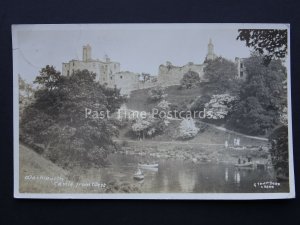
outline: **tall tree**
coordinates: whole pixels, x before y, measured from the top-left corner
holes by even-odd
[[[106,112],[108,109],[112,114],[122,103],[122,98],[118,89],[111,89],[101,85],[95,81],[95,75],[86,70],[81,71],[77,71],[68,77],[58,76],[59,73],[52,67],[48,66],[42,70],[35,82],[40,85],[40,89],[35,93],[35,102],[25,109],[21,124],[22,133],[30,137],[35,142],[44,144],[47,151],[51,145],[52,151],[47,152],[52,160],[61,163],[69,162],[69,166],[73,164],[79,164],[88,166],[92,164],[101,165],[105,162],[105,158],[108,153],[116,147],[111,137],[117,135],[117,131],[107,118],[100,118],[90,115],[86,117],[86,108],[94,112]]]
[[[246,67],[247,79],[242,85],[239,96],[240,100],[234,108],[229,120],[227,124],[242,132],[250,134],[265,134],[279,124],[281,111],[287,104],[287,98],[283,83],[287,79],[286,69],[280,60],[272,60],[268,66],[263,65],[263,57],[254,54],[244,62]]]
[[[180,84],[182,88],[189,89],[190,89],[197,86],[197,83],[198,85],[200,81],[200,77],[198,73],[193,71],[188,71],[188,72],[184,74],[182,79],[180,80]]]
[[[238,29],[239,34],[237,40],[245,41],[247,47],[251,47],[258,53],[264,56],[264,64],[268,66],[272,59],[282,59],[286,57],[288,47],[287,44],[287,30],[285,29],[277,30],[279,29]]]
[[[221,57],[219,57],[213,60],[209,60],[207,64],[204,69],[204,78],[208,80],[210,82],[210,86],[214,91],[215,89],[216,94],[221,94],[225,92],[233,92],[237,91],[239,87],[239,83],[237,79],[236,80],[237,74],[237,70],[236,65],[232,62],[228,60]]]
[[[272,159],[272,162],[276,171],[278,176],[288,178],[289,176],[289,164],[288,143],[288,127],[286,126],[281,126],[274,130],[269,137],[269,141],[271,145],[270,151]]]

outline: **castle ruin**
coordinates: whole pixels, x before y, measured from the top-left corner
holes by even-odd
[[[119,62],[111,61],[109,57],[106,54],[103,60],[95,59],[92,58],[92,50],[89,44],[83,46],[82,56],[82,60],[71,60],[67,63],[62,64],[62,76],[68,76],[78,70],[87,70],[96,74],[96,81],[102,84],[112,88],[116,87],[121,89],[121,94],[130,94],[130,92],[134,90],[150,88],[158,85],[163,86],[179,85],[182,78],[183,78],[184,74],[190,71],[196,72],[199,76],[201,81],[205,81],[204,74],[204,68],[206,65],[207,61],[215,59],[217,56],[214,52],[214,46],[211,39],[209,39],[207,54],[203,63],[201,64],[195,64],[190,62],[182,66],[175,66],[170,62],[168,62],[164,65],[160,65],[158,71],[158,75],[154,76],[148,75],[147,79],[141,79],[143,75],[128,71],[121,71]],[[236,57],[235,61],[238,71],[237,79],[245,79],[245,69],[243,66],[243,59]]]

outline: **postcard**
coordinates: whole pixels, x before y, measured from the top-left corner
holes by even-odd
[[[12,25],[14,97],[14,198],[99,199],[278,199],[295,197],[292,138],[290,52],[290,24],[192,24],[62,24]]]

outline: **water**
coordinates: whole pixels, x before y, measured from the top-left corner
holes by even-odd
[[[273,169],[260,169],[238,168],[231,164],[217,163],[208,162],[208,163],[195,164],[188,161],[167,159],[167,160],[159,160],[159,166],[157,170],[151,170],[143,169],[146,178],[142,181],[136,181],[133,179],[133,175],[137,169],[137,165],[139,161],[143,161],[142,157],[138,156],[120,155],[116,154],[111,156],[110,159],[112,163],[112,166],[101,170],[101,178],[103,182],[108,182],[114,179],[116,179],[122,182],[128,182],[137,185],[143,193],[246,193],[281,192],[288,192],[288,182],[280,182],[280,186],[276,186],[273,188],[262,188],[254,185],[260,182],[277,182],[274,171]]]

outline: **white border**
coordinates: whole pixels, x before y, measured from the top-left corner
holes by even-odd
[[[288,47],[287,68],[288,78],[287,82],[288,88],[288,114],[289,148],[289,183],[290,191],[287,193],[176,193],[150,194],[146,193],[140,194],[82,194],[75,193],[65,194],[46,194],[24,193],[19,193],[19,104],[18,73],[18,59],[14,50],[13,51],[13,114],[14,118],[13,122],[14,128],[14,198],[57,199],[166,199],[170,200],[183,199],[195,200],[199,199],[208,200],[230,200],[261,199],[276,199],[295,198],[294,170],[293,155],[292,122],[291,91],[290,48],[290,24],[250,24],[240,23],[208,24],[209,23],[202,24],[190,23],[188,24],[47,24],[25,25],[12,25],[12,39],[13,49],[18,49],[18,39],[17,32],[28,30],[32,31],[39,30],[82,30],[111,29],[144,29],[146,28],[165,29],[166,27],[174,29],[243,29],[288,29]]]

